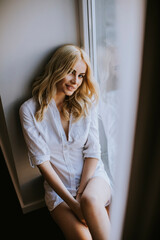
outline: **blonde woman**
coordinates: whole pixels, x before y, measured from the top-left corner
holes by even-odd
[[[20,109],[20,117],[25,140],[28,148],[29,157],[31,165],[38,167],[44,178],[45,200],[52,217],[62,230],[66,239],[76,240],[81,239],[87,240],[91,239],[98,240],[108,239],[110,224],[108,214],[105,207],[110,204],[111,194],[110,183],[102,162],[101,157],[98,130],[98,126],[96,110],[96,104],[98,100],[98,87],[92,76],[92,72],[88,56],[81,48],[73,45],[64,45],[56,50],[48,64],[46,66],[44,72],[35,82],[33,86],[33,97],[24,103]]]

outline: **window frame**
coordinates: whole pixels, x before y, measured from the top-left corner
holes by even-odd
[[[96,49],[96,32],[95,13],[95,0],[80,0],[79,3],[79,15],[80,33],[80,46],[84,48],[84,49],[88,54],[90,58],[91,64],[92,66],[95,79],[97,80],[97,68],[96,70],[97,60],[96,51],[93,49]]]

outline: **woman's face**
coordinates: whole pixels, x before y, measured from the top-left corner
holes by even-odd
[[[82,60],[77,60],[77,61],[71,70],[66,76],[66,77],[62,79],[58,84],[57,82],[57,94],[63,94],[69,96],[70,96],[79,88],[82,83],[86,73],[87,67],[85,62],[81,59]]]

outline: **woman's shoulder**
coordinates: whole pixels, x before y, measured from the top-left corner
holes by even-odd
[[[37,107],[37,103],[35,99],[33,97],[27,100],[21,105],[19,110],[20,114],[25,113],[29,112],[27,111],[31,112],[35,112]]]
[[[91,106],[90,111],[89,113],[92,118],[93,115],[97,115],[98,113],[98,104],[97,103],[93,103]]]
[[[90,108],[89,108],[87,113],[86,116],[82,116],[78,121],[79,124],[84,124],[85,122],[85,124],[92,121],[94,117],[95,118],[97,115],[98,117],[98,112],[97,107],[99,107],[95,104],[92,104]]]

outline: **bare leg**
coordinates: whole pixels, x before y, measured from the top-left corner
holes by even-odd
[[[90,231],[93,239],[96,240],[107,240],[109,235],[110,229],[110,223],[107,211],[106,210],[105,205],[109,200],[111,195],[110,188],[106,181],[103,179],[99,177],[95,177],[90,180],[87,185],[85,189],[81,198],[81,208],[86,221]]]
[[[53,219],[61,229],[63,232],[67,240],[92,240],[92,238],[88,228],[78,220],[72,211],[65,202],[63,202],[55,208],[51,213],[51,215]]]

